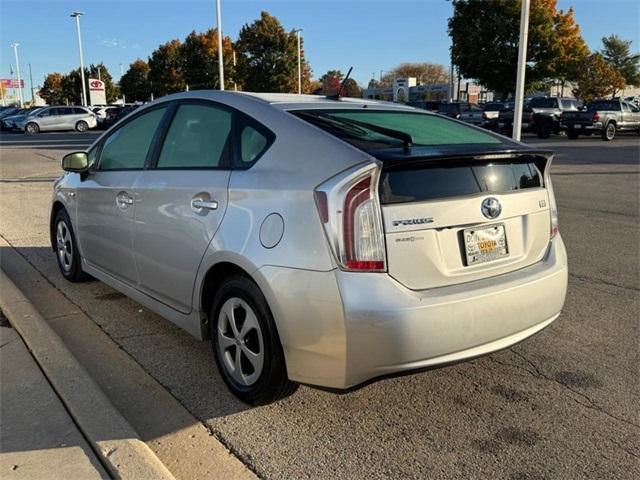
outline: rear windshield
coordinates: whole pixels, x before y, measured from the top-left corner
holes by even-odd
[[[599,110],[604,111],[621,111],[620,102],[612,101],[596,101],[588,104],[586,109],[589,111],[595,111]]]
[[[441,116],[426,113],[359,110],[321,110],[292,112],[299,117],[361,149],[367,151],[397,147],[402,148],[406,142],[402,139],[409,135],[413,145],[418,147],[468,145],[502,145],[503,141],[491,134]]]
[[[556,108],[558,105],[558,98],[534,98],[530,101],[529,106],[531,108]]]
[[[412,169],[383,169],[380,180],[380,195],[382,204],[388,204],[424,201],[449,197],[465,196],[481,193],[503,193],[530,188],[543,187],[541,172],[535,162],[515,159],[506,161],[482,163],[478,161],[428,165],[423,167]]]

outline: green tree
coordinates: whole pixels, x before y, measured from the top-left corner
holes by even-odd
[[[47,75],[39,92],[39,95],[50,105],[57,105],[65,103],[65,97],[63,91],[63,87],[64,75],[60,73],[55,72]]]
[[[504,96],[515,91],[521,2],[517,0],[452,0],[454,11],[448,25],[453,44],[452,51],[453,62],[464,77],[475,79],[488,88]],[[566,14],[557,11],[556,0],[531,0],[525,86],[528,91],[548,79],[557,78],[557,58],[565,53],[562,46],[559,31],[566,28],[572,20],[572,13]],[[562,74],[572,76],[571,72]]]
[[[236,43],[237,61],[237,79],[243,90],[269,92],[290,92],[297,91],[297,38],[295,32],[286,32],[277,18],[263,11],[260,18],[250,25],[243,26],[240,32]],[[311,72],[306,60],[302,58],[303,86],[309,91]]]
[[[152,53],[148,63],[149,67],[149,79],[151,83],[153,93],[157,96],[161,96],[185,90],[186,86],[183,69],[184,63],[182,59],[182,43],[179,39],[174,39],[160,46],[155,50]]]
[[[112,103],[118,98],[119,90],[112,77],[107,67],[102,62],[98,64],[91,64],[88,70],[88,75],[84,75],[88,86],[88,78],[99,78],[105,83],[105,94],[107,103]],[[89,90],[87,86],[87,102],[89,102]]]
[[[82,84],[80,72],[80,68],[73,70],[63,77],[61,86],[62,88],[62,96],[63,100],[61,103],[67,104],[82,105]],[[87,95],[87,103],[89,93],[88,86],[89,70],[85,68],[85,87]]]
[[[603,47],[601,53],[605,61],[615,69],[624,79],[627,85],[640,86],[640,73],[639,69],[640,57],[640,53],[631,54],[631,41],[627,41],[623,40],[616,35],[611,35],[602,39]]]
[[[602,55],[598,53],[594,53],[588,57],[583,64],[576,83],[577,85],[573,92],[576,97],[581,99],[586,102],[590,101],[610,95],[615,95],[615,92],[624,87],[625,81],[623,76],[604,59]]]
[[[581,35],[579,25],[575,24],[573,6],[566,12],[560,10],[555,17],[555,29],[558,50],[557,55],[552,65],[554,76],[562,85],[563,89],[566,81],[573,81],[577,79],[583,64],[589,55],[589,49]]]
[[[418,63],[402,63],[386,73],[376,85],[385,87],[392,85],[395,78],[404,78],[413,77],[417,78],[419,83],[424,84],[441,84],[450,82],[450,77],[446,67],[444,65],[427,62],[422,62]]]
[[[150,100],[151,94],[151,87],[149,79],[149,65],[143,59],[138,59],[130,64],[129,68],[121,78],[119,83],[120,89],[126,100],[130,102],[141,101],[146,101]]]
[[[182,46],[183,69],[185,82],[192,89],[210,89],[219,87],[218,62],[218,48],[217,29],[211,29],[201,34],[193,31],[187,36]],[[227,89],[233,80],[235,74],[233,64],[233,45],[230,37],[223,37],[223,51],[225,82]]]

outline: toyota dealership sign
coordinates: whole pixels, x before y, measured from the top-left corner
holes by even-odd
[[[96,79],[90,79],[88,80],[89,84],[89,89],[90,105],[107,105],[105,89],[105,84],[103,81]]]

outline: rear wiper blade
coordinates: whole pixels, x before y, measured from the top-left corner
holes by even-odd
[[[364,122],[357,120],[341,118],[342,117],[337,118],[323,115],[322,116],[318,115],[318,117],[325,118],[331,121],[335,121],[368,129],[377,133],[379,133],[392,138],[402,140],[405,153],[410,153],[413,143],[413,139],[411,135],[404,132]]]

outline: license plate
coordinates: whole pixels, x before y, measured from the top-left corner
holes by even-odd
[[[508,249],[504,224],[496,224],[479,228],[463,229],[467,266],[488,262],[504,257],[508,255]]]

